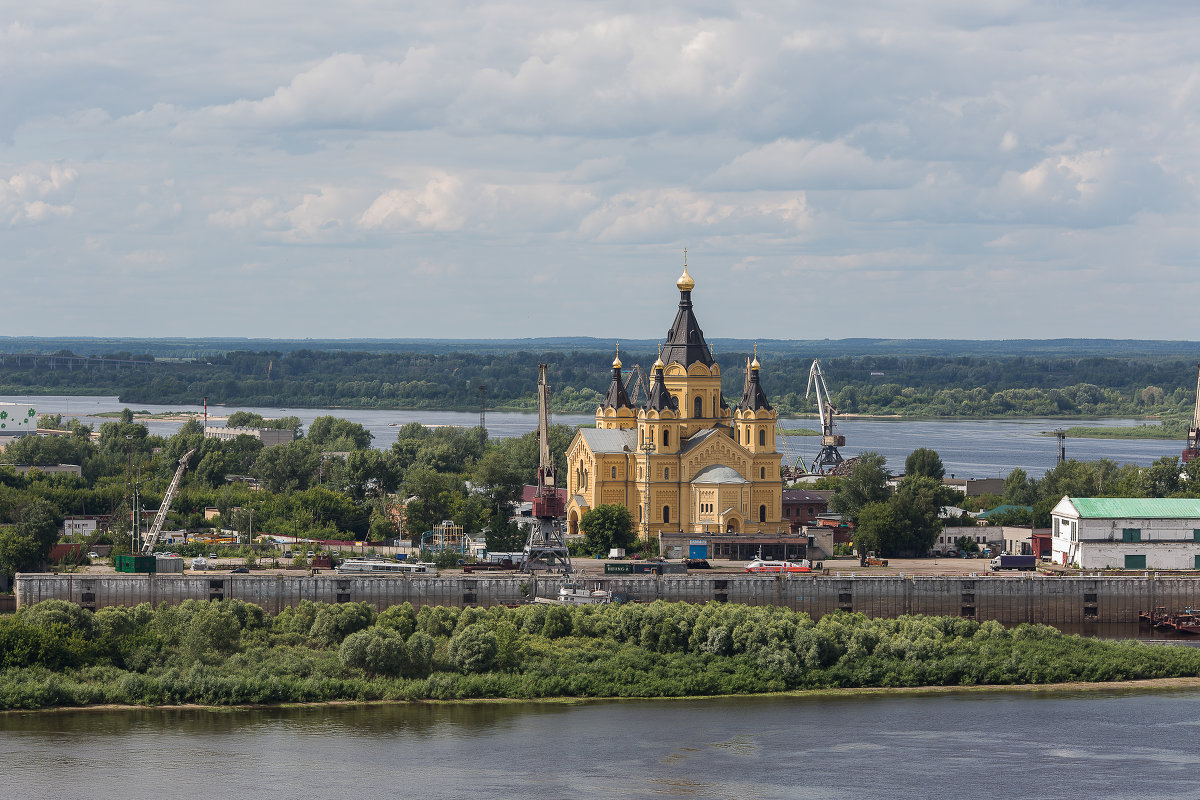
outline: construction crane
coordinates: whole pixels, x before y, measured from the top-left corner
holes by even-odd
[[[547,364],[541,363],[539,367],[538,398],[539,467],[537,473],[537,485],[533,503],[532,523],[523,554],[523,571],[530,572],[537,568],[554,569],[558,564],[564,574],[572,573],[572,568],[564,531],[559,523],[565,509],[564,498],[557,489],[557,470],[550,450],[549,437],[549,409],[550,387],[547,381]]]
[[[1182,453],[1182,462],[1186,465],[1190,460],[1200,458],[1200,371],[1198,374],[1196,401],[1192,423],[1188,430],[1186,447]]]
[[[818,360],[814,360],[810,368],[808,384],[805,395],[806,399],[815,392],[822,430],[821,442],[822,446],[809,471],[813,473],[824,475],[827,467],[833,468],[844,461],[838,449],[846,444],[845,436],[834,433],[836,409],[829,400],[829,392]]]
[[[197,449],[191,449],[178,461],[178,467],[152,523],[152,527],[145,538],[142,547],[143,555],[152,553],[160,535],[171,504],[180,484],[183,475],[187,467],[190,457],[196,453]]]

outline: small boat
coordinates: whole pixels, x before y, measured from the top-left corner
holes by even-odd
[[[1200,635],[1200,615],[1196,611],[1189,607],[1180,612],[1168,612],[1165,607],[1159,607],[1149,612],[1139,612],[1139,624],[1148,624],[1157,630],[1182,635]]]
[[[613,602],[613,594],[606,590],[598,589],[592,590],[585,587],[577,581],[569,581],[559,588],[556,598],[534,598],[535,603],[563,605],[582,605],[605,604]]]
[[[813,565],[807,559],[796,562],[788,561],[770,561],[757,558],[745,565],[745,572],[750,573],[810,573]]]

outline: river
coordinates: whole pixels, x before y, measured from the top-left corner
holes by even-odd
[[[746,800],[896,798],[1200,798],[1200,758],[1193,743],[1200,707],[1200,692],[1116,690],[1098,693],[963,693],[824,698],[748,698],[678,701],[599,702],[577,705],[484,703],[216,711],[202,710],[98,711],[0,715],[0,792],[24,800],[179,800],[195,798],[496,798],[737,798]]]
[[[1018,466],[1037,478],[1057,462],[1057,444],[1055,438],[1044,433],[1073,423],[1060,419],[932,420],[848,419],[838,422],[838,430],[847,436],[848,445],[840,450],[846,458],[870,450],[882,453],[894,471],[900,471],[908,454],[922,446],[938,451],[948,474],[972,478],[1001,477]],[[398,427],[414,421],[428,426],[478,426],[478,413],[454,411],[351,409],[241,408],[268,417],[297,416],[306,427],[318,416],[333,415],[360,423],[372,433],[375,447],[387,448],[395,441]],[[1067,439],[1067,457],[1083,460],[1108,459],[1145,466],[1165,455],[1179,455],[1184,443],[1172,440],[1132,439]],[[40,414],[57,413],[79,418],[91,425],[111,420],[93,415],[121,410],[124,406],[116,397],[0,396],[0,402],[32,403]],[[487,412],[486,421],[489,434],[494,437],[520,436],[536,430],[536,415],[516,412]],[[779,436],[780,447],[788,461],[810,463],[819,449],[819,437]],[[137,404],[137,409],[154,413],[203,411],[201,406]],[[169,436],[179,429],[182,420],[160,419],[146,422],[152,433]],[[561,414],[553,416],[554,423],[577,425],[594,423],[594,416]],[[780,427],[820,429],[816,419],[782,419]],[[1127,419],[1087,420],[1089,426],[1135,425],[1138,421]],[[209,407],[210,416],[224,416],[239,408]]]

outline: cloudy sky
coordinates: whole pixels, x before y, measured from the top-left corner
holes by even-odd
[[[841,338],[854,336],[964,338],[1094,337],[1200,339],[1192,311],[1200,305],[1200,5],[1178,2],[1051,3],[991,0],[915,2],[397,2],[393,0],[167,3],[156,0],[42,0],[8,5],[0,20],[0,334],[19,335],[378,337],[664,336],[686,246],[700,320],[712,337]]]

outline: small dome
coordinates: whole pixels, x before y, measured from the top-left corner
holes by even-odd
[[[760,371],[760,365],[756,357],[753,360],[750,365],[750,369],[754,371]]]
[[[655,370],[660,370],[665,369],[665,365],[660,356],[655,362],[652,368]]]
[[[622,363],[619,358],[619,353],[614,359],[611,366],[615,369],[619,369],[622,367]]]
[[[684,271],[678,279],[677,282],[677,286],[680,291],[690,291],[694,288],[695,282],[688,272],[686,264],[684,265]]]

